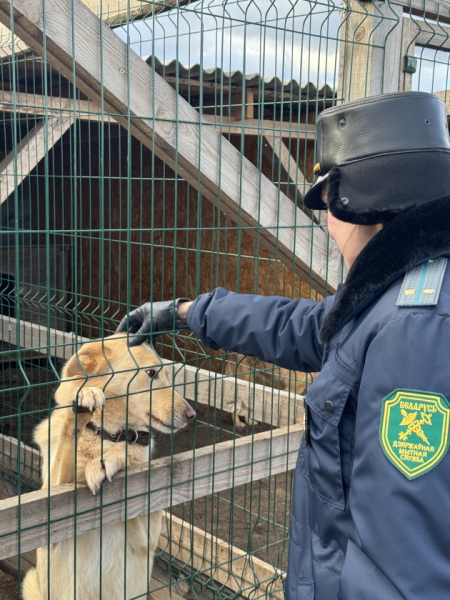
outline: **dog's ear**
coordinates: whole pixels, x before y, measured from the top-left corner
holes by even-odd
[[[63,378],[78,377],[82,377],[88,375],[96,375],[104,373],[109,373],[111,369],[108,364],[112,358],[113,353],[111,349],[100,343],[84,345],[66,364],[62,374]]]

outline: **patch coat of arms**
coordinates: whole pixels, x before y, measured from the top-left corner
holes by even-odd
[[[445,396],[428,392],[398,389],[383,399],[380,423],[379,435],[382,448],[389,461],[406,477],[411,480],[425,474],[438,465],[448,451],[449,441],[450,406]]]

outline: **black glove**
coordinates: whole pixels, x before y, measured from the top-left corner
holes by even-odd
[[[164,331],[186,329],[187,325],[185,320],[180,318],[178,314],[178,308],[181,303],[191,301],[186,298],[178,298],[180,299],[150,303],[152,302],[148,302],[131,312],[123,318],[118,327],[115,333],[129,332],[133,334],[129,341],[129,346],[134,346],[139,345],[147,339],[152,332],[154,341],[158,336],[154,334]]]

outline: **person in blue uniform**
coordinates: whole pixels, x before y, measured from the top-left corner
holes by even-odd
[[[358,100],[322,111],[317,123],[317,180],[303,200],[309,208],[328,211],[329,234],[336,240],[349,270],[346,278],[335,294],[320,301],[239,294],[219,288],[196,299],[147,303],[125,317],[117,330],[130,334],[130,346],[141,342],[151,334],[188,326],[207,346],[252,355],[285,368],[320,373],[309,389],[305,400],[308,423],[296,466],[290,533],[289,562],[285,589],[287,600],[448,600],[450,596],[450,458],[449,447],[450,401],[450,147],[445,104],[433,94],[406,91]]]

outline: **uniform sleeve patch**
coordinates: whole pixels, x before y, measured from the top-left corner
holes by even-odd
[[[440,257],[428,261],[409,270],[405,275],[396,304],[398,306],[424,306],[437,305],[448,259],[444,257]]]
[[[389,461],[407,478],[411,480],[425,474],[437,466],[447,453],[449,446],[450,405],[445,396],[427,392],[397,389],[383,399],[380,423],[379,436],[382,448]]]

